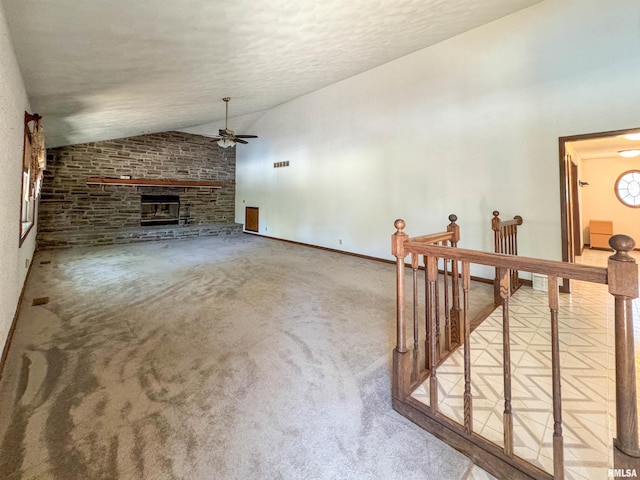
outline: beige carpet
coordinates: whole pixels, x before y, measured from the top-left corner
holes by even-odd
[[[390,409],[390,361],[395,329],[394,266],[252,236],[240,236],[40,252],[36,256],[0,388],[0,479],[368,479],[448,479],[477,478],[469,460]],[[47,304],[32,306],[33,299],[49,296]]]

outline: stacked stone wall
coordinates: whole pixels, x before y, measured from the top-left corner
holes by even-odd
[[[221,149],[212,138],[178,132],[166,132],[122,139],[53,148],[48,151],[48,160],[38,212],[39,221],[38,246],[42,248],[103,244],[233,233],[241,232],[241,225],[234,223],[235,211],[235,148]],[[141,227],[141,196],[143,195],[179,195],[181,205],[181,225],[157,227]],[[104,187],[86,184],[89,177],[102,177],[119,178],[123,176],[138,179],[189,180],[223,182],[220,189],[116,186],[108,185]],[[187,204],[189,213],[188,225],[183,222]]]

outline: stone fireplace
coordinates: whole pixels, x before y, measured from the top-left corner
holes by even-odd
[[[48,160],[39,207],[38,248],[51,248],[98,245],[156,240],[164,240],[235,234],[242,233],[242,224],[235,223],[235,149],[221,149],[212,138],[180,132],[166,132],[135,137],[53,148],[48,150]]]

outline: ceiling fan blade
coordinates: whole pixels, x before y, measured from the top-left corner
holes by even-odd
[[[248,142],[237,137],[233,137],[233,139],[232,140],[238,143],[244,144],[248,144]]]
[[[256,135],[235,135],[236,138],[258,138],[258,136]]]

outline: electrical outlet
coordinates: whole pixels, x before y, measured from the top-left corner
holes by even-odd
[[[342,239],[339,239],[339,244],[342,245]]]
[[[29,266],[29,259],[25,259],[25,268],[28,268]]]

